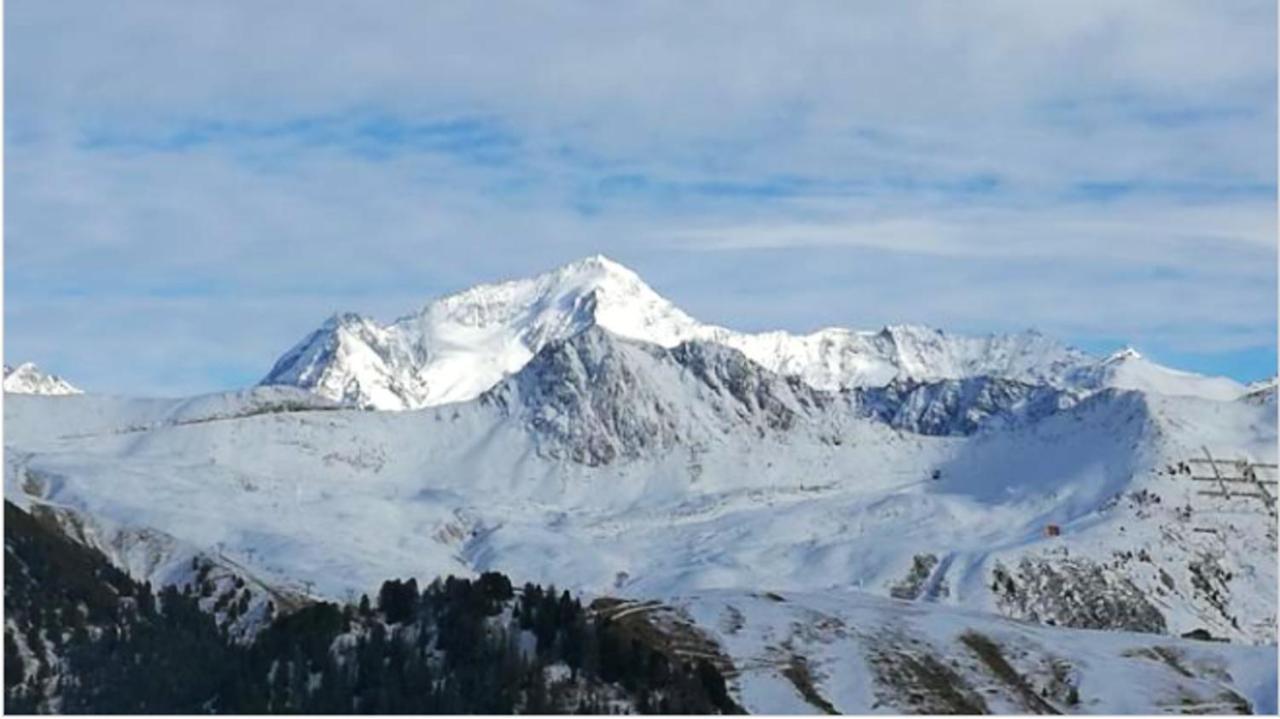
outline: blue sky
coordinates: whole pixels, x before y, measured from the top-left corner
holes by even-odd
[[[1250,380],[1276,374],[1276,10],[1274,2],[1021,1],[600,3],[536,2],[502,5],[384,0],[376,3],[221,0],[217,2],[10,0],[5,16],[5,360],[32,360],[95,391],[169,396],[242,385],[259,380],[280,353],[335,311],[350,309],[391,320],[436,295],[482,282],[532,274],[587,254],[603,253],[636,269],[656,289],[699,319],[748,330],[923,323],[965,333],[1036,328],[1100,354],[1130,344],[1166,364]]]

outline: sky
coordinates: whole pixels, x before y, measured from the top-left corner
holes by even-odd
[[[172,397],[257,382],[282,353],[337,310],[389,320],[414,311],[432,297],[483,282],[530,275],[599,252],[636,270],[652,287],[699,320],[745,330],[926,324],[965,334],[1037,329],[1098,354],[1131,345],[1163,364],[1250,381],[1277,373],[1276,5],[1273,1],[947,0],[455,3],[416,0],[12,1],[5,3],[4,358],[9,363],[31,360],[91,391]]]

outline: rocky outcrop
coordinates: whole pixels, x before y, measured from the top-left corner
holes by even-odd
[[[772,433],[785,433],[838,407],[834,395],[813,389],[796,378],[784,378],[759,366],[735,350],[709,343],[687,342],[669,350],[656,345],[621,339],[594,325],[567,340],[550,343],[516,375],[482,397],[482,403],[500,406],[502,411],[523,421],[534,435],[541,455],[596,466],[705,441],[713,437],[741,433],[759,437]]]
[[[1033,385],[1013,380],[985,376],[972,378],[924,383],[896,380],[883,387],[853,390],[852,398],[860,414],[886,423],[896,428],[920,434],[940,436],[970,435],[980,430],[1008,427],[1032,422],[1074,405],[1078,400],[1077,396],[1069,392],[1042,385]]]
[[[1166,633],[1165,617],[1128,578],[1111,572],[1104,566],[1087,559],[1057,559],[1023,557],[1015,570],[998,563],[992,571],[990,587],[1002,612],[1014,618],[1067,627]]]

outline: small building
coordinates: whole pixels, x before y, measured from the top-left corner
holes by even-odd
[[[1060,536],[1061,532],[1060,526],[1056,524],[1047,524],[1044,529],[1044,537],[1055,537]]]

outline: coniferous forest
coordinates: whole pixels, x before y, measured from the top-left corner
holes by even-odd
[[[318,602],[275,616],[250,639],[237,640],[200,606],[191,586],[156,589],[119,571],[98,551],[69,539],[54,525],[5,502],[5,710],[10,713],[660,713],[700,714],[741,712],[728,695],[723,675],[707,661],[686,662],[619,623],[600,617],[568,593],[531,584],[516,588],[503,574],[487,573],[475,579],[446,578],[420,588],[415,579],[385,581],[377,595],[349,604]]]

